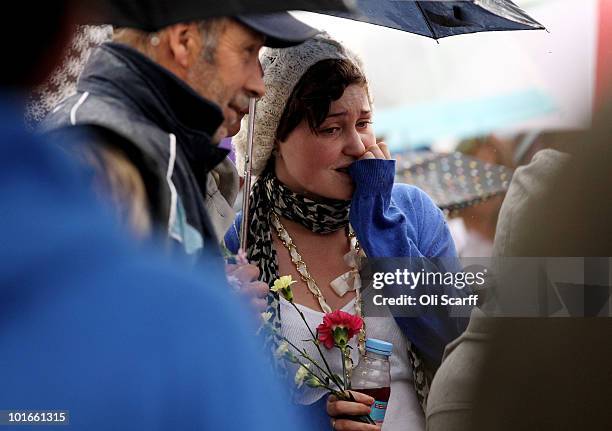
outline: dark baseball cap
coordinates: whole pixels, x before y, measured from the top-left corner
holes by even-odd
[[[83,24],[108,24],[118,27],[128,27],[150,32],[158,31],[165,27],[182,22],[189,22],[217,17],[236,17],[245,24],[268,37],[272,44],[295,44],[308,38],[307,34],[313,35],[312,29],[290,16],[286,16],[288,11],[295,10],[318,12],[330,11],[347,12],[352,9],[348,5],[354,0],[193,0],[84,0],[88,5],[89,12],[80,19]],[[267,15],[263,18],[252,18],[256,15]],[[283,16],[268,16],[279,12]]]
[[[311,27],[295,18],[290,14],[286,12],[255,15],[242,15],[233,17],[238,21],[252,29],[266,36],[264,45],[273,48],[283,48],[298,45],[320,32],[316,28]]]

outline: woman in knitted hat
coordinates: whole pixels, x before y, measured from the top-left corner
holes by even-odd
[[[393,184],[395,165],[385,144],[376,142],[372,124],[373,111],[367,82],[359,60],[339,43],[322,34],[294,48],[264,50],[262,56],[266,93],[257,106],[252,167],[258,178],[253,187],[249,211],[248,258],[259,266],[262,280],[271,284],[282,275],[292,275],[298,282],[293,286],[294,300],[311,325],[319,325],[324,314],[339,309],[361,315],[356,256],[363,252],[370,257],[408,256],[413,257],[455,256],[456,252],[441,212],[423,192],[411,186]],[[439,364],[444,346],[460,333],[435,320],[416,323],[419,319],[395,319],[390,314],[385,317],[365,317],[365,332],[353,343],[352,360],[357,364],[365,336],[393,342],[391,361],[391,395],[384,423],[384,430],[424,429],[423,409],[432,372]],[[373,398],[359,394],[355,403],[331,401],[326,404],[324,389],[307,388],[295,393],[296,403],[311,406],[307,413],[322,423],[317,429],[329,429],[331,415],[331,426],[345,430],[374,430],[378,427],[335,417],[345,414],[368,414]],[[311,338],[297,312],[285,299],[271,292],[268,301],[273,324],[289,339],[303,346],[314,358],[319,357],[313,345],[301,341]],[[234,139],[238,166],[243,165],[247,136],[244,127]],[[241,215],[224,239],[230,250],[237,252]],[[342,366],[338,351],[333,351],[327,360],[340,375]],[[278,344],[279,340],[272,335],[267,342]]]

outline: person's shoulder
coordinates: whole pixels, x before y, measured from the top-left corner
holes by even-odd
[[[150,137],[164,140],[168,135],[156,124],[147,118],[139,111],[125,101],[118,98],[87,91],[82,91],[70,96],[58,104],[45,118],[38,126],[40,132],[47,133],[57,130],[62,134],[69,133],[75,133],[72,127],[82,130],[89,130],[93,137],[101,136],[108,140],[107,134],[114,134],[116,139],[122,139],[136,144]]]
[[[571,159],[571,155],[552,149],[544,149],[537,152],[529,163],[516,169],[511,183],[510,188],[519,186],[522,188],[534,188],[532,192],[540,192],[539,187],[552,177],[561,171],[561,170]]]
[[[528,166],[532,164],[541,166],[544,165],[554,167],[567,163],[571,158],[569,154],[553,149],[544,149],[535,153],[533,157],[532,161]]]
[[[567,164],[571,159],[570,155],[551,149],[544,149],[536,153],[530,163],[520,167],[515,170],[503,203],[500,218],[503,212],[511,210],[515,212],[522,209],[526,205],[528,201],[537,201],[546,190],[546,185],[550,183],[555,176],[559,175]]]

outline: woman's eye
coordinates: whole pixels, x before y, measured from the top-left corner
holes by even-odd
[[[332,135],[339,131],[341,129],[338,127],[329,127],[331,128],[322,129],[320,132],[321,134]]]
[[[361,121],[357,123],[357,126],[361,128],[367,128],[371,123],[372,125],[372,121],[366,120],[368,121]]]

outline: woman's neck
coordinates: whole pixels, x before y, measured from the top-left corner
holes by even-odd
[[[346,229],[340,229],[333,232],[322,234],[313,232],[299,223],[285,218],[281,216],[280,221],[292,238],[295,237],[297,243],[297,238],[315,238],[319,241],[337,241],[346,237]]]
[[[314,279],[327,303],[333,310],[342,308],[356,296],[352,291],[341,297],[331,288],[330,283],[339,276],[350,269],[342,257],[350,250],[350,245],[344,228],[326,234],[316,233],[295,222],[282,218],[281,222],[304,261],[312,278]],[[286,247],[276,234],[273,239],[277,254],[279,274],[292,275],[294,280],[298,282],[295,286],[294,293],[295,302],[316,310],[320,309],[319,303],[301,279]]]

